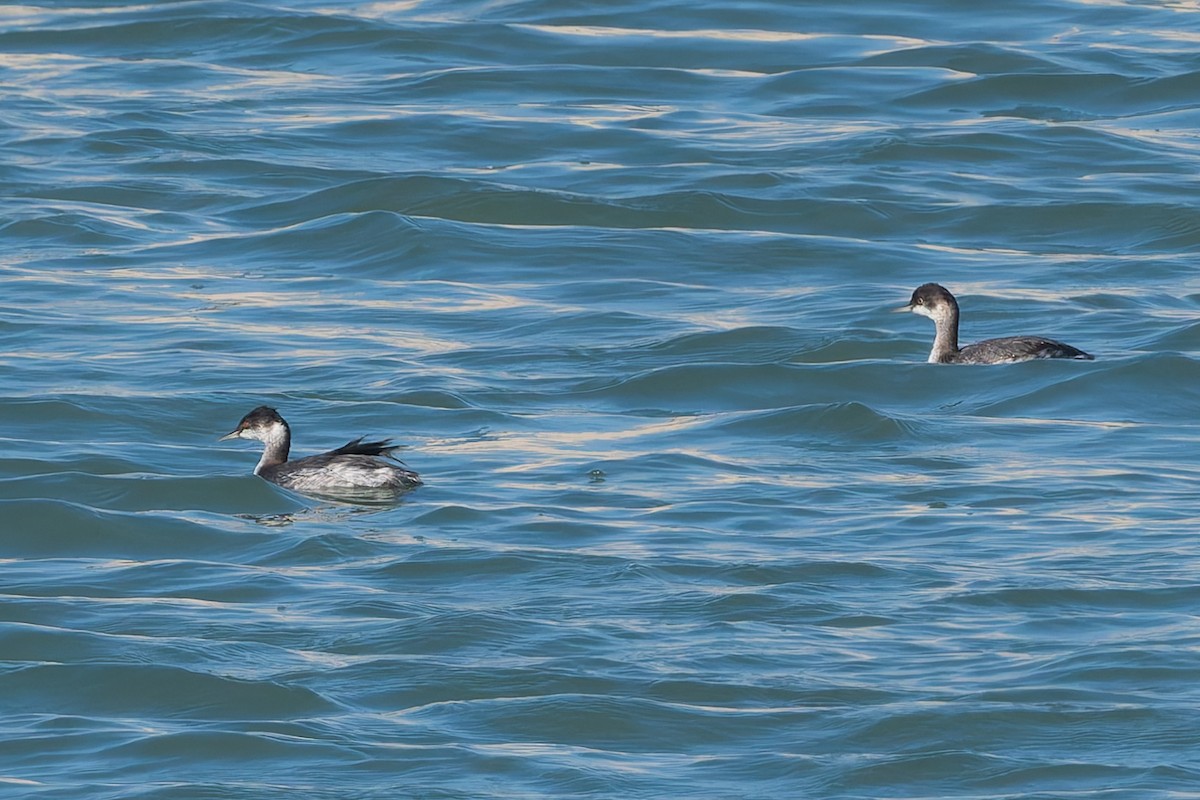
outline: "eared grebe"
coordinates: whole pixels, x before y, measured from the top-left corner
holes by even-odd
[[[896,310],[908,311],[932,318],[936,327],[935,340],[928,359],[928,363],[990,364],[1049,358],[1094,359],[1092,355],[1062,342],[1037,336],[1018,336],[989,339],[959,348],[958,342],[959,308],[954,296],[938,283],[926,283],[915,290],[908,305]]]
[[[289,461],[290,427],[274,408],[259,406],[244,416],[233,431],[221,437],[218,441],[236,438],[259,440],[264,443],[264,451],[253,473],[275,484],[298,492],[328,495],[366,490],[398,492],[416,487],[422,483],[417,473],[387,461],[397,446],[388,445],[389,440],[363,442],[361,437],[329,452]]]

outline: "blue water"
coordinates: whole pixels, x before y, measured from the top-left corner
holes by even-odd
[[[1200,798],[1200,543],[1200,274],[1200,11],[1193,2],[740,2],[192,2],[128,5],[88,0],[0,7],[0,796],[30,798],[932,798]],[[258,404],[276,406],[292,425],[297,454],[320,452],[360,435],[393,436],[427,484],[393,505],[355,505],[295,496],[253,477],[253,443],[214,441]],[[893,312],[924,281],[941,281],[960,297],[963,339],[1045,333],[1096,354],[1096,361],[943,368],[924,363],[934,334],[928,319]]]

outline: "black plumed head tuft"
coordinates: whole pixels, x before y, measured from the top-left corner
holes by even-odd
[[[944,287],[936,283],[926,283],[914,290],[909,303],[910,308],[919,306],[932,307],[940,305],[950,305],[957,308],[957,303],[953,295]]]
[[[238,425],[239,428],[256,427],[268,425],[276,422],[286,424],[284,420],[274,408],[263,405],[254,409],[243,417]]]

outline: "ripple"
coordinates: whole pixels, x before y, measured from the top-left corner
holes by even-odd
[[[0,680],[6,692],[13,692],[23,699],[13,707],[15,713],[39,712],[98,715],[138,715],[148,719],[288,719],[328,713],[333,707],[313,691],[268,681],[237,680],[170,667],[140,665],[75,664],[28,666],[5,674]]]

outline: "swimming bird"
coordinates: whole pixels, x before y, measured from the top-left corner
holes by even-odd
[[[399,446],[390,445],[388,440],[364,442],[361,437],[329,452],[288,461],[291,439],[290,427],[275,409],[264,405],[254,409],[243,417],[234,430],[218,439],[222,441],[235,438],[256,440],[265,444],[262,455],[253,473],[282,487],[303,493],[334,494],[366,490],[399,492],[419,486],[422,482],[417,473],[399,465],[392,454]]]
[[[896,311],[909,311],[931,318],[936,326],[935,340],[928,359],[928,363],[985,364],[1005,363],[1046,358],[1062,358],[1091,360],[1095,357],[1068,344],[1038,336],[1018,336],[989,339],[959,348],[958,341],[959,309],[956,299],[947,289],[937,283],[926,283],[914,290],[908,305]]]

